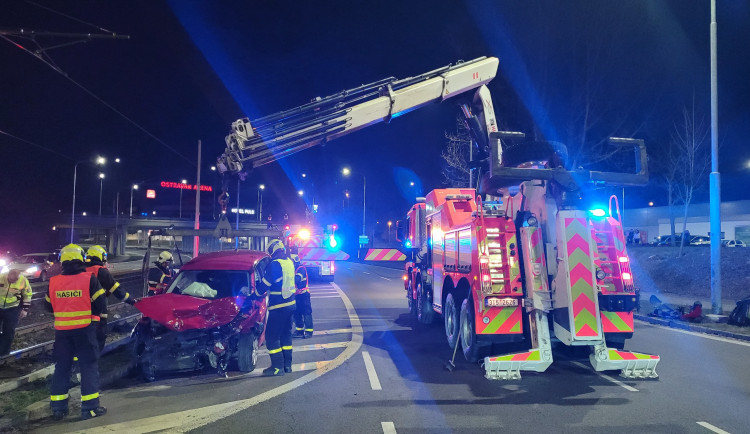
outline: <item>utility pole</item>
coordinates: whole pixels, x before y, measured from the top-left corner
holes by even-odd
[[[710,175],[710,239],[711,261],[711,291],[712,313],[720,316],[723,312],[722,304],[721,271],[720,261],[721,257],[721,215],[720,211],[721,199],[720,176],[718,162],[718,107],[717,84],[717,33],[716,10],[716,0],[711,0],[710,48],[711,92],[711,138],[712,160],[712,171]]]
[[[198,148],[197,169],[196,192],[196,202],[195,215],[194,228],[196,232],[194,237],[193,250],[193,258],[197,257],[199,253],[199,248],[200,244],[198,232],[199,228],[200,208],[200,197],[201,177],[200,179],[201,171],[201,140],[198,140]]]

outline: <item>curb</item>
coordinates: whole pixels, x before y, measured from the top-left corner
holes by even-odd
[[[14,380],[11,380],[0,383],[0,393],[3,393],[15,390],[20,387],[38,380],[50,377],[54,372],[55,365],[52,364],[46,367],[30,373]],[[124,345],[127,345],[131,339],[131,335],[105,345],[100,357],[119,348]],[[99,380],[102,382],[105,380]]]
[[[679,329],[701,333],[715,335],[732,338],[745,341],[750,341],[750,335],[739,334],[731,332],[703,327],[677,321],[662,319],[638,314],[634,314],[634,318],[649,323]]]

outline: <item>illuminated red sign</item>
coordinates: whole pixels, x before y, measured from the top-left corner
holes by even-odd
[[[151,189],[147,189],[146,192],[146,197],[150,199],[155,199],[156,195],[156,194],[155,190]]]
[[[196,190],[196,185],[179,183],[175,182],[163,181],[160,184],[161,187],[166,188],[183,189],[192,190]],[[200,188],[201,191],[212,191],[212,187],[207,185],[201,185]]]

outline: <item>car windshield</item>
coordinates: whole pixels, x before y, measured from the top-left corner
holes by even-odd
[[[188,295],[204,298],[213,299],[235,296],[248,292],[250,287],[250,276],[248,271],[221,270],[188,270],[180,272],[167,291],[169,293]]]
[[[44,257],[42,256],[23,256],[19,258],[18,257],[17,263],[22,264],[36,264],[44,262]]]

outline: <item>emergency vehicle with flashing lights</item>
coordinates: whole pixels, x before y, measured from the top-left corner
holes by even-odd
[[[336,261],[349,259],[349,255],[341,250],[341,242],[335,234],[338,225],[332,224],[323,229],[310,226],[294,225],[285,226],[284,233],[286,244],[290,253],[298,255],[302,264],[306,269],[309,277],[313,280],[319,280],[327,282],[333,282],[335,277]]]
[[[569,169],[565,147],[551,142],[527,142],[523,133],[499,131],[487,83],[495,77],[500,60],[493,57],[482,57],[400,80],[392,77],[312,101],[308,104],[254,120],[243,118],[232,123],[232,132],[225,137],[226,150],[218,159],[219,172],[240,172],[247,163],[254,168],[380,122],[386,122],[432,102],[441,102],[474,90],[474,94],[459,105],[472,138],[471,178],[477,188],[435,190],[411,207],[405,245],[410,254],[405,281],[408,303],[422,322],[430,322],[438,313],[443,315],[448,344],[455,349],[460,342],[465,356],[471,360],[482,358],[487,379],[517,379],[522,371],[545,371],[552,362],[552,337],[564,345],[587,352],[595,371],[619,369],[625,377],[654,378],[660,357],[621,349],[634,330],[633,312],[638,302],[616,203],[606,211],[589,212],[595,188],[610,186],[643,186],[649,181],[644,141],[610,137],[610,144],[619,150],[635,148],[634,174]],[[526,347],[520,352],[512,352],[516,346]]]

